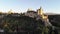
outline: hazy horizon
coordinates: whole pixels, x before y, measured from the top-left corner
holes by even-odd
[[[8,12],[11,8],[13,12],[21,13],[22,12],[27,12],[25,11],[29,8],[33,8],[31,9],[36,10],[41,7],[39,6],[42,6],[42,9],[45,11],[43,12],[50,13],[59,13],[60,15],[60,7],[59,9],[60,3],[59,5],[60,1],[60,0],[0,0],[0,13],[1,11],[4,12]]]

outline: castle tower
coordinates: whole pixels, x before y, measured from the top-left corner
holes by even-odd
[[[48,17],[46,14],[45,16],[42,8],[41,6],[40,9],[37,10],[37,14],[41,17],[43,18],[41,19],[47,19]]]
[[[40,9],[37,10],[38,15],[43,15],[43,10],[41,6]]]

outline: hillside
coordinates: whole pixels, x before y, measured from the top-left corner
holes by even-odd
[[[0,21],[1,25],[0,23],[0,28],[5,30],[3,31],[6,32],[18,32],[23,33],[24,31],[24,34],[27,34],[29,31],[30,34],[34,34],[32,33],[37,34],[38,33],[39,34],[46,33],[51,34],[49,33],[54,32],[56,34],[58,32],[59,34],[60,30],[60,18],[59,20],[60,16],[60,15],[48,15],[49,21],[50,21],[52,25],[56,27],[54,31],[50,28],[52,27],[47,27],[47,30],[49,32],[45,32],[46,30],[45,28],[44,30],[45,26],[44,23],[41,19],[37,20],[34,18],[28,16],[24,16],[24,14],[14,14],[16,15],[20,15],[18,16],[13,16],[13,14],[7,14],[9,15],[4,15],[2,19],[1,17],[0,20],[3,20],[1,21]]]
[[[2,25],[1,23],[0,28],[4,29],[5,32],[14,32],[14,31],[21,32],[27,32],[28,34],[28,32],[32,34],[33,33],[37,33],[35,34],[40,33],[42,33],[42,29],[44,25],[42,21],[40,20],[37,21],[36,19],[26,16],[18,16],[20,17],[17,16],[15,17],[11,15],[8,15],[4,17],[3,20]],[[5,26],[6,25],[8,26]],[[11,30],[12,31],[10,31],[10,30]]]
[[[49,15],[49,17],[48,17],[51,23],[55,26],[60,27],[60,15]]]

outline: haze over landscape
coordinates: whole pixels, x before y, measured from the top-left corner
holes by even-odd
[[[29,8],[33,8],[31,9],[35,10],[37,9],[40,8],[41,5],[42,7],[44,11],[44,12],[51,13],[59,13],[60,15],[60,7],[59,9],[60,3],[59,5],[60,1],[60,0],[0,0],[0,11],[4,12],[8,12],[11,8],[13,12],[17,12],[18,13],[23,12],[27,12],[25,11]]]

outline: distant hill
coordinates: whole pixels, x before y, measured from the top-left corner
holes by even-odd
[[[45,13],[43,14],[50,15],[60,15],[60,14],[54,13]]]

